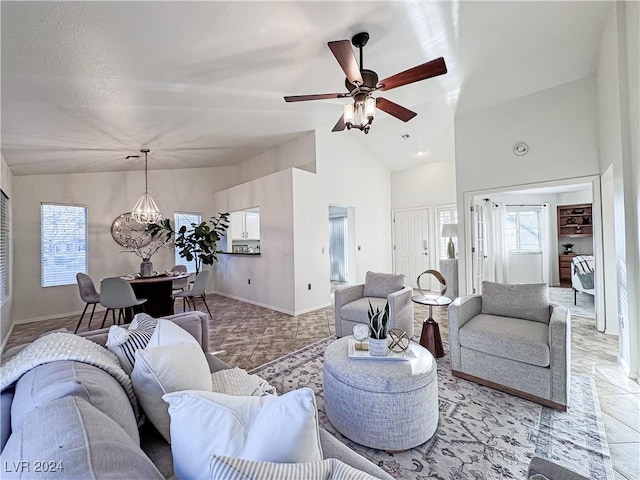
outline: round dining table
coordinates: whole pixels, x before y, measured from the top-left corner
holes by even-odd
[[[178,275],[171,275],[161,274],[150,277],[141,277],[135,278],[121,277],[130,283],[135,293],[137,298],[145,298],[148,300],[140,307],[148,314],[156,318],[174,314],[174,300],[172,297],[173,290],[172,289],[173,281],[190,277],[190,273],[185,273]]]

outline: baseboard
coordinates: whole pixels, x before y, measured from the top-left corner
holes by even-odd
[[[16,322],[12,323],[5,337],[0,346],[0,355],[3,353],[9,338],[10,338],[11,335],[14,328],[15,323]]]
[[[23,324],[33,322],[37,322],[56,319],[61,318],[72,316],[79,316],[82,314],[82,310],[78,311],[58,314],[40,317],[37,317],[28,319],[16,320],[13,324]],[[106,309],[101,307],[96,309],[94,316],[100,312],[105,313]],[[87,315],[90,315],[90,312],[87,312]]]
[[[254,301],[244,298],[230,294],[215,291],[211,293],[218,295],[240,301],[272,310],[291,316],[296,316],[300,315],[331,306],[333,304],[331,302],[321,305],[308,308],[303,310],[293,311],[288,310],[277,307],[259,302]]]
[[[625,360],[621,357],[619,353],[617,355],[617,360],[623,370],[623,373],[629,378],[639,383],[640,383],[640,372],[636,372],[632,370]]]
[[[496,390],[513,395],[556,410],[563,411],[567,411],[567,406],[552,401],[547,399],[506,386],[484,379],[458,371],[452,370],[452,374],[457,377],[490,387]]]

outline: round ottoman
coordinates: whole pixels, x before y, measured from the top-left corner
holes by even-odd
[[[325,411],[330,422],[341,434],[362,445],[372,448],[390,451],[407,450],[423,443],[432,437],[437,427],[439,415],[438,408],[437,373],[436,363],[430,352],[414,342],[410,346],[416,357],[408,361],[373,359],[356,359],[348,357],[348,342],[353,338],[349,336],[339,339],[328,346],[325,352],[323,378]]]

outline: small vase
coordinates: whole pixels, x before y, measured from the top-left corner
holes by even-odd
[[[369,351],[371,356],[386,356],[388,352],[388,343],[387,338],[382,339],[378,339],[370,338],[369,341]]]
[[[153,273],[153,265],[149,258],[145,258],[140,265],[140,273],[141,277],[151,277]]]

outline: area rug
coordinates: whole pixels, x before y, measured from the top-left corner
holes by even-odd
[[[594,380],[587,376],[572,374],[571,402],[567,412],[558,412],[525,400],[451,376],[448,353],[438,361],[439,423],[435,435],[426,443],[408,451],[392,454],[358,445],[337,432],[326,417],[324,409],[322,374],[324,349],[336,337],[330,337],[252,370],[276,388],[280,394],[302,387],[309,387],[316,392],[320,424],[345,444],[385,470],[396,479],[484,480],[513,479],[525,479],[530,459],[535,456],[549,459],[593,479],[608,480],[614,477]]]
[[[574,304],[574,294],[572,288],[549,287],[549,298],[550,302],[559,304],[567,307],[573,316],[578,316],[588,318],[595,319],[595,297],[591,295],[581,292],[577,292],[577,304]]]

